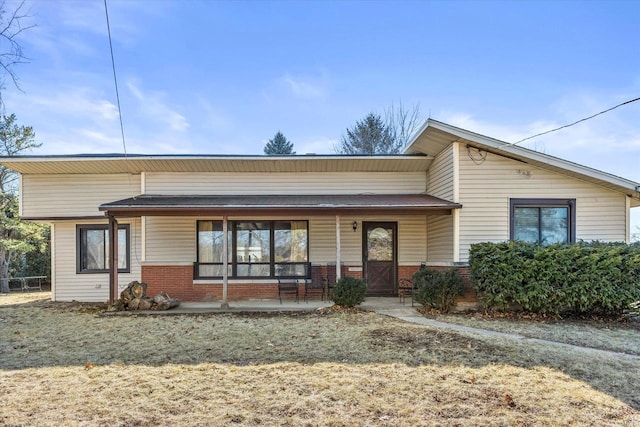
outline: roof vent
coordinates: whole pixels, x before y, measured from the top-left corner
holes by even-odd
[[[314,156],[317,154],[315,153],[305,153],[306,156]]]

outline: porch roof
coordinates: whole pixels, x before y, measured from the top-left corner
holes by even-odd
[[[414,213],[418,211],[429,211],[434,214],[450,214],[452,209],[462,208],[462,205],[426,194],[406,194],[308,195],[143,195],[103,204],[98,208],[108,215],[119,216],[158,216],[195,215],[200,216],[211,215],[284,214],[325,214],[348,213]]]

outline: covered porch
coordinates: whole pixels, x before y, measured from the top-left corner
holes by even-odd
[[[128,218],[142,218],[142,279],[154,290],[163,290],[186,301],[214,301],[225,308],[234,299],[262,299],[277,298],[277,284],[280,279],[298,280],[302,296],[305,283],[317,283],[324,280],[333,283],[346,275],[366,279],[368,296],[391,296],[396,294],[398,280],[411,274],[427,261],[426,251],[427,217],[447,217],[462,205],[424,194],[363,194],[353,195],[328,195],[165,196],[142,195],[101,205],[100,209],[109,219],[109,255],[110,300],[118,299],[118,273],[115,262],[118,258],[117,230],[119,221]],[[299,231],[295,249],[291,240],[295,230]]]

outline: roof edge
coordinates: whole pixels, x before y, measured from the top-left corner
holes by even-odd
[[[453,136],[513,155],[521,156],[530,160],[547,164],[551,166],[600,180],[626,189],[636,193],[635,198],[640,199],[640,183],[597,169],[523,147],[518,146],[442,122],[429,118],[404,151],[406,155],[413,147],[419,139],[430,127],[450,134]]]
[[[0,156],[0,162],[23,162],[40,160],[43,161],[59,161],[118,160],[132,159],[139,160],[214,160],[218,159],[233,160],[272,161],[276,160],[281,161],[294,161],[316,159],[369,159],[373,158],[378,159],[428,159],[433,157],[423,153],[375,154],[312,154],[296,155],[274,156],[263,155],[209,154],[137,154],[103,153],[101,154],[58,154],[46,155],[44,154],[8,156]]]

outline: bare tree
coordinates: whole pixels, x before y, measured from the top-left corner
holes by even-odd
[[[10,79],[13,84],[16,88],[20,89],[19,80],[14,68],[16,65],[28,63],[29,59],[24,54],[19,39],[22,33],[27,30],[34,27],[36,25],[26,25],[24,21],[30,16],[25,10],[25,3],[23,0],[12,12],[7,10],[7,1],[1,0],[0,5],[0,106],[3,106],[2,93],[5,88],[6,79]]]
[[[419,104],[415,104],[411,109],[406,109],[400,100],[396,106],[393,102],[385,112],[385,123],[393,140],[404,149],[408,145],[412,137],[422,124]]]
[[[380,116],[380,115],[372,112],[361,120],[356,122],[355,126],[346,130],[346,135],[342,135],[339,145],[333,148],[340,154],[358,155],[399,154],[402,147],[392,136],[389,129]]]
[[[405,109],[401,101],[396,106],[393,102],[385,112],[383,120],[380,114],[371,112],[363,119],[357,122],[355,126],[346,130],[346,135],[342,136],[339,144],[333,148],[337,153],[346,154],[398,154],[403,152],[414,134],[420,127],[422,123],[419,104],[415,104],[411,109]]]

